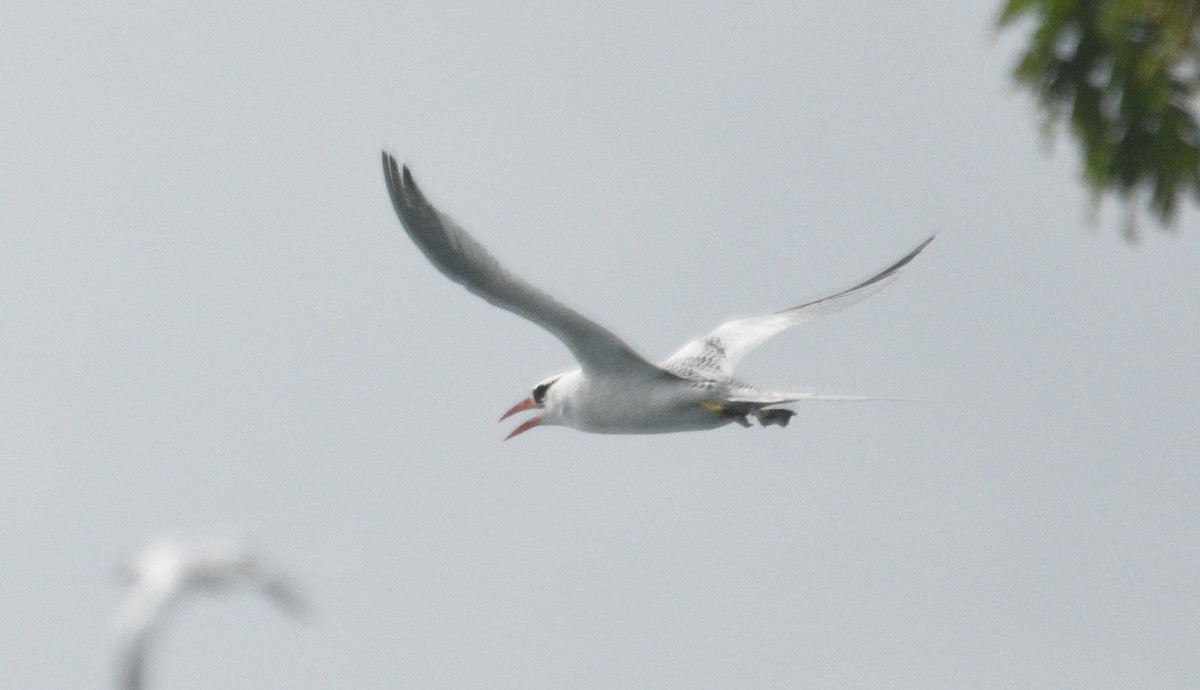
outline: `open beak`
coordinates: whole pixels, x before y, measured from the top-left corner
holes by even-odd
[[[502,416],[498,421],[502,421],[515,414],[522,411],[539,407],[532,398],[526,398],[513,406],[506,412]]]
[[[499,420],[501,421],[519,412],[540,407],[532,398],[527,398],[512,406]],[[507,440],[536,426],[541,423],[542,417],[539,415],[528,419],[517,427],[510,433],[503,440]]]
[[[517,427],[506,436],[504,440],[509,440],[515,436],[535,427],[541,423],[542,417],[539,415],[528,419]]]

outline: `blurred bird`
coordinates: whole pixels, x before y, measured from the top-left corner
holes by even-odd
[[[935,237],[929,237],[911,252],[869,280],[830,296],[775,313],[726,322],[702,338],[690,342],[658,365],[646,360],[614,334],[503,268],[472,236],[427,200],[406,165],[401,169],[392,155],[382,152],[386,185],[396,212],[407,233],[434,266],[450,279],[492,304],[530,320],[559,338],[577,358],[581,367],[549,378],[534,386],[532,394],[509,409],[500,419],[531,408],[541,411],[515,428],[505,440],[540,425],[562,425],[589,432],[623,434],[656,433],[717,428],[734,422],[749,428],[751,415],[763,426],[786,426],[795,412],[776,405],[807,400],[879,400],[883,398],[768,391],[735,379],[731,374],[744,355],[785,329],[857,303],[888,285]]]
[[[115,613],[114,626],[117,643],[117,677],[119,690],[142,690],[144,686],[146,655],[150,641],[172,608],[185,594],[195,591],[231,591],[239,589],[254,589],[262,592],[285,612],[298,619],[305,615],[305,606],[293,588],[280,573],[270,568],[248,544],[232,537],[191,541],[167,539],[150,544],[120,566],[117,576],[130,590]]]

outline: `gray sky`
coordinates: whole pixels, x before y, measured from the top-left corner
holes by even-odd
[[[1092,229],[1068,140],[1046,157],[1034,108],[1006,80],[1017,37],[990,34],[998,1],[922,3],[759,4],[601,3],[588,10],[550,4],[263,3],[166,9],[16,2],[0,8],[0,221],[0,458],[8,476],[0,484],[0,672],[9,688],[105,688],[112,682],[107,621],[120,596],[112,566],[149,536],[238,525],[295,572],[316,609],[312,623],[298,626],[250,594],[190,602],[156,645],[152,688],[929,687],[1022,688],[1191,687],[1200,673],[1200,218],[1189,208],[1175,236],[1148,231],[1138,247],[1120,241],[1120,214],[1110,204]],[[564,346],[542,331],[471,296],[436,273],[402,233],[386,197],[378,160],[383,145],[411,164],[427,192],[511,267],[658,358],[729,317],[776,309],[844,288],[886,266],[935,230],[942,234],[895,285],[855,308],[779,336],[743,363],[741,377],[778,388],[940,399],[946,404],[805,404],[788,428],[611,438],[551,427],[503,444],[497,416],[544,376],[572,363]]]

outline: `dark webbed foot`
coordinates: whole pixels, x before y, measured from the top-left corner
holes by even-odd
[[[765,409],[757,411],[755,414],[761,426],[765,427],[773,425],[778,425],[785,428],[796,413],[791,410],[779,408],[772,409]]]
[[[748,417],[749,411],[746,407],[739,405],[719,405],[714,403],[700,402],[701,406],[708,410],[717,412],[723,417],[731,420],[746,428],[753,426]]]

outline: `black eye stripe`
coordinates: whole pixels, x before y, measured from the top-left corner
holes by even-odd
[[[533,389],[532,396],[533,401],[538,404],[542,404],[545,400],[546,394],[551,385],[552,385],[558,380],[556,379],[540,384]]]

